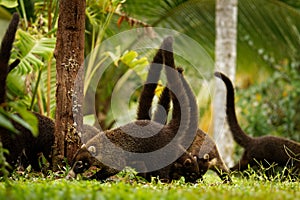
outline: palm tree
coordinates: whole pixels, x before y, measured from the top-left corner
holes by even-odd
[[[215,59],[215,65],[216,71],[221,71],[228,75],[233,82],[235,76],[236,68],[236,59],[237,17],[237,8],[238,0],[217,0],[216,5],[216,36]],[[215,88],[215,94],[213,102],[214,132],[214,137],[219,149],[222,156],[227,165],[233,166],[233,138],[232,136],[225,118],[226,115],[225,110],[225,103],[226,89],[218,79]]]

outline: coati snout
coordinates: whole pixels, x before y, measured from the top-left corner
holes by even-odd
[[[72,167],[68,174],[66,178],[68,179],[72,178],[76,178],[77,174],[80,174],[84,172],[90,168],[91,166],[95,166],[96,164],[96,159],[88,149],[87,149],[84,144],[76,153],[72,161]]]

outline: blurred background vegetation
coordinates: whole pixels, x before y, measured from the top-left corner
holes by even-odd
[[[235,85],[237,89],[237,111],[243,128],[251,135],[271,134],[284,136],[300,141],[299,105],[300,101],[300,71],[300,0],[239,0],[238,7],[237,75]],[[7,80],[8,90],[8,101],[54,118],[56,81],[55,61],[53,57],[58,15],[58,0],[14,0],[8,1],[0,0],[0,27],[7,27],[12,13],[17,11],[22,18],[16,38],[12,59],[18,58],[22,61],[19,66],[10,73]],[[86,39],[85,54],[87,55],[98,45],[105,40],[123,31],[151,26],[173,29],[192,38],[205,50],[207,58],[195,55],[194,60],[203,59],[214,60],[215,32],[215,0],[87,0],[86,17]],[[129,50],[122,52],[109,52],[103,56],[103,60],[111,60],[111,67],[106,71],[97,88],[96,103],[97,116],[101,123],[101,127],[105,129],[112,127],[122,117],[122,110],[118,116],[110,114],[111,106],[111,94],[117,82],[127,70],[139,65],[137,73],[144,80],[146,72],[145,68],[152,57],[147,54],[134,53]],[[184,66],[187,79],[191,82],[198,100],[200,112],[200,127],[206,131],[210,132],[211,120],[210,93],[207,88],[213,89],[213,80],[211,75],[204,77],[193,73],[189,68]],[[131,105],[135,105],[140,91],[133,94]],[[87,65],[86,77],[92,75],[91,65]],[[207,65],[212,75],[214,68],[213,62]],[[1,28],[0,33],[1,39],[6,28]],[[135,112],[136,107],[127,108]]]

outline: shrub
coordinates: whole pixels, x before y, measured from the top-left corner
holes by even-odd
[[[300,63],[294,64],[284,64],[275,68],[275,72],[262,83],[256,84],[245,90],[237,92],[237,96],[240,97],[236,105],[241,109],[241,114],[247,123],[241,123],[242,128],[250,135],[257,136],[270,134],[271,135],[278,135],[298,141],[300,141],[300,105]]]

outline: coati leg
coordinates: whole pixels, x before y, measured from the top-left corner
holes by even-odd
[[[240,160],[239,160],[237,164],[230,168],[231,171],[243,171],[247,169],[248,169],[248,167],[250,163],[249,156],[248,158],[248,153],[249,152],[245,151],[242,156]]]

